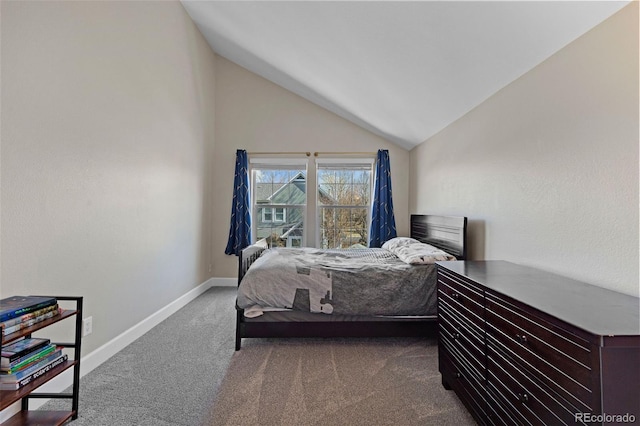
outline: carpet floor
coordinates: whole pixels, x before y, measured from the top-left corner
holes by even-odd
[[[82,378],[80,382],[79,416],[70,426],[175,426],[310,425],[471,425],[475,424],[454,393],[443,389],[437,367],[437,346],[432,339],[244,339],[242,350],[234,352],[235,318],[235,287],[213,287]],[[40,409],[69,409],[69,401],[51,400]]]
[[[383,339],[254,339],[244,342],[242,349],[234,354],[206,424],[211,425],[402,425],[474,425],[475,423],[453,392],[444,390],[437,366],[437,347],[434,340],[403,338]]]
[[[226,372],[235,348],[235,311],[234,306],[236,289],[232,287],[213,287],[192,301],[89,373],[80,379],[79,416],[69,426],[200,426],[207,414]],[[40,409],[69,409],[70,402],[62,400],[51,400]]]

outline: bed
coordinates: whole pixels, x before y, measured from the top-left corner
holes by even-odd
[[[242,338],[293,337],[402,337],[435,335],[437,312],[436,266],[433,260],[466,259],[466,217],[423,215],[411,215],[410,238],[397,238],[379,249],[331,250],[307,249],[268,249],[264,240],[244,249],[239,257],[238,276],[238,297],[236,301],[236,350],[241,349]],[[428,243],[436,257],[421,257],[414,251],[420,242],[422,251]],[[443,253],[452,256],[445,259],[438,257]]]

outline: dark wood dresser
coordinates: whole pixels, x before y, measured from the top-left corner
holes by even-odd
[[[625,423],[640,424],[640,299],[539,270],[503,261],[459,261],[455,262],[438,262],[438,323],[439,365],[443,386],[454,391],[480,424],[499,425],[584,425]]]

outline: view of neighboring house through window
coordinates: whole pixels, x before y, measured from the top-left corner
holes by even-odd
[[[283,207],[276,207],[270,208],[266,207],[262,209],[262,222],[284,222],[286,219],[286,209]]]
[[[307,201],[306,178],[306,165],[252,164],[252,194],[254,235],[257,240],[266,238],[270,247],[298,247],[302,246],[304,231],[304,217]]]
[[[250,159],[251,169],[252,225],[255,240],[266,239],[270,247],[300,247],[310,243],[320,248],[347,248],[368,245],[372,191],[373,159],[316,159],[316,163],[307,164],[306,159],[301,160],[268,158],[264,159]],[[305,222],[306,209],[309,204],[313,205],[315,195],[316,216],[309,218],[311,228],[307,229]],[[308,191],[307,167],[311,168],[309,173],[315,173],[317,186],[315,190]],[[310,231],[310,236],[304,234]]]
[[[322,249],[332,248],[367,247],[368,243],[369,218],[371,205],[372,171],[372,161],[365,160],[361,162],[346,163],[334,162],[318,162],[317,167],[317,181],[318,185],[317,198],[319,245]]]

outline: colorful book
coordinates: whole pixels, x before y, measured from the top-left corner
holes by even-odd
[[[41,358],[54,351],[57,347],[53,344],[48,344],[50,345],[45,346],[38,350],[29,353],[21,357],[10,363],[4,363],[4,365],[0,365],[0,373],[12,373],[28,367],[32,363],[37,361]]]
[[[57,302],[56,298],[51,297],[33,296],[14,296],[0,300],[0,323],[10,319],[15,318],[36,310],[56,304]]]
[[[68,359],[68,355],[64,354],[54,360],[50,362],[46,365],[38,369],[34,372],[16,382],[7,382],[9,383],[0,382],[0,390],[16,390],[30,383],[34,380],[44,375],[56,367],[60,366],[62,364]]]
[[[54,351],[43,357],[36,362],[21,370],[10,374],[0,374],[0,383],[7,383],[16,382],[24,378],[53,361],[62,355],[62,347],[54,347]]]
[[[1,322],[0,324],[6,327],[10,327],[43,315],[51,311],[58,309],[58,304],[53,304],[55,305],[48,306],[11,319]]]
[[[0,363],[10,363],[25,355],[35,351],[49,344],[50,340],[49,339],[35,338],[26,338],[2,347],[1,352],[1,358]]]
[[[50,318],[58,314],[59,312],[56,304],[56,309],[51,310],[41,315],[26,320],[10,326],[2,326],[2,335],[5,336],[19,331],[20,330],[31,326],[46,319]]]

